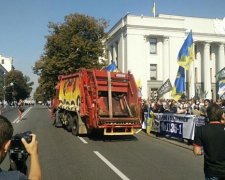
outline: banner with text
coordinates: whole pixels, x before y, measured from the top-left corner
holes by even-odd
[[[168,135],[173,137],[189,139],[194,139],[195,127],[198,126],[204,125],[205,121],[205,117],[198,117],[194,115],[186,115],[178,114],[160,113],[155,113],[155,115],[158,122],[159,120],[160,127],[153,127],[153,131],[158,132],[164,135]]]

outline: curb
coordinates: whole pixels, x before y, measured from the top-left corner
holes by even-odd
[[[169,138],[162,136],[157,136],[156,134],[152,133],[151,132],[150,138],[154,138],[159,140],[162,141],[169,143],[182,148],[192,151],[193,150],[193,146],[192,145],[188,145],[188,140],[184,139],[180,140],[182,139],[171,138],[173,137],[167,137]],[[144,132],[143,130],[143,135],[144,133],[147,137],[148,135]]]

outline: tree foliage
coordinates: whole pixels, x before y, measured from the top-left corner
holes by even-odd
[[[76,72],[79,68],[100,68],[105,64],[99,60],[99,57],[103,57],[103,45],[102,41],[105,36],[105,32],[104,31],[107,26],[107,22],[103,19],[97,20],[92,17],[80,14],[74,13],[76,14],[71,14],[65,17],[64,22],[60,24],[54,23],[49,23],[50,35],[47,36],[47,44],[46,42],[44,53],[39,60],[35,62],[34,72],[40,76],[39,81],[39,86],[37,90],[36,97],[39,95],[43,95],[47,98],[51,98],[55,86],[57,82],[58,75],[64,75]]]
[[[30,96],[30,94],[32,90],[33,82],[30,82],[30,78],[28,76],[24,76],[22,72],[18,70],[12,70],[6,75],[5,80],[5,94],[6,100],[11,102],[11,101],[15,100],[17,101],[20,99],[24,99]]]

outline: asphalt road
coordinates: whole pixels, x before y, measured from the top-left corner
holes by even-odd
[[[112,138],[100,136],[89,137],[85,136],[81,137],[76,137],[62,128],[57,128],[53,126],[50,117],[50,113],[48,108],[44,106],[35,106],[33,107],[27,107],[22,121],[17,121],[17,110],[12,108],[10,111],[4,111],[3,115],[7,116],[13,124],[16,133],[23,132],[29,130],[36,134],[38,138],[40,161],[44,180],[103,180],[129,179],[134,180],[197,180],[204,179],[203,166],[203,157],[195,157],[192,152],[190,146],[173,140],[168,140],[164,138],[160,138],[153,136],[147,136],[143,131],[133,136],[127,136],[123,137],[117,136]],[[7,156],[0,168],[6,169],[9,167]],[[29,159],[27,163],[29,164]]]

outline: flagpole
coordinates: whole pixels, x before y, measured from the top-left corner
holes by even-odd
[[[155,0],[153,0],[153,5],[152,9],[153,17],[156,17],[156,5]]]
[[[192,82],[193,80],[192,87],[192,94],[194,98],[195,95],[195,83],[198,83],[195,81],[197,76],[195,73],[195,55],[194,53],[194,58],[192,68],[193,66],[192,71]],[[193,46],[195,47],[195,43]]]
[[[195,71],[195,65],[194,60],[195,60],[194,58],[192,65],[191,63],[191,68],[187,71],[189,71],[189,99],[192,98],[193,98],[195,90],[195,86],[194,86],[196,82],[195,81],[195,76],[196,78]]]

